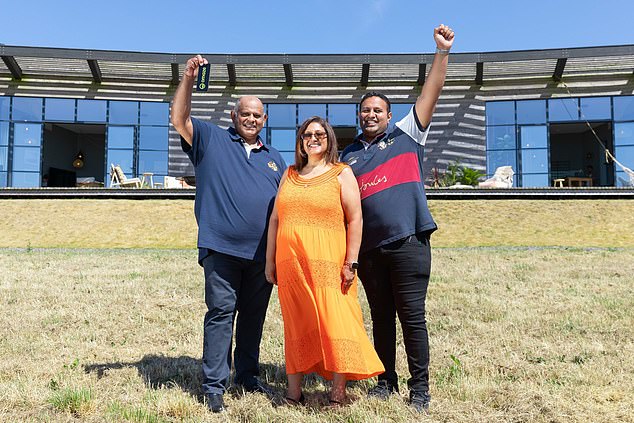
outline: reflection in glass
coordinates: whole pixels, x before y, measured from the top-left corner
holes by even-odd
[[[271,145],[279,151],[295,151],[295,142],[296,130],[292,129],[276,129],[270,128]]]
[[[12,187],[24,188],[33,187],[38,187],[41,185],[40,180],[40,175],[38,171],[37,173],[31,172],[17,172],[15,170],[12,174]]]
[[[141,150],[143,151],[139,151],[139,166],[138,164],[139,174],[141,174],[144,172],[151,172],[157,174],[167,174],[168,166],[168,155],[167,151],[145,151]]]
[[[8,169],[8,147],[0,147],[0,171],[7,171]]]
[[[40,148],[28,147],[17,147],[17,146],[13,148],[13,171],[32,171],[36,172],[40,170]]]
[[[615,156],[617,160],[625,166],[629,168],[634,168],[634,145],[630,146],[625,146],[615,147]],[[617,165],[617,169],[619,169]]]
[[[75,99],[68,99],[46,98],[45,101],[45,121],[75,121]]]
[[[120,124],[138,124],[138,102],[124,101],[109,101],[109,123]]]
[[[268,104],[268,127],[296,127],[296,104]]]
[[[357,104],[328,104],[328,119],[329,123],[333,126],[357,126]]]
[[[110,164],[119,165],[123,171],[125,175],[129,178],[134,176],[133,162],[133,150],[113,150],[109,149],[107,155],[108,170],[110,170]]]
[[[615,145],[618,146],[630,145],[634,145],[634,123],[616,123],[614,127]]]
[[[313,116],[317,116],[321,117],[325,119],[326,117],[326,104],[298,104],[298,126],[302,124],[305,120]]]
[[[525,101],[517,101],[517,120],[518,124],[546,124],[546,104],[545,100],[527,100]]]
[[[139,134],[139,148],[145,150],[168,150],[168,127],[149,127],[141,126]]]
[[[140,102],[140,125],[169,125],[169,103],[151,102]]]
[[[117,148],[132,149],[134,145],[134,127],[126,127],[108,126],[108,140],[107,144],[109,149],[112,148]]]
[[[295,156],[294,151],[292,152],[286,151],[288,152],[280,152],[281,155],[285,162],[287,166],[295,163]]]
[[[549,181],[548,174],[522,174],[522,187],[544,187],[549,186]]]
[[[516,158],[517,150],[503,150],[499,151],[487,151],[487,175],[492,176],[498,167],[505,166],[511,166],[515,172],[517,171]]]
[[[391,109],[392,115],[391,123],[395,123],[399,121],[407,115],[412,108],[413,104],[396,104],[392,103],[391,105]]]
[[[8,173],[6,172],[0,172],[0,188],[5,188],[9,185],[7,185],[8,181]]]
[[[14,146],[24,146],[39,147],[41,144],[41,132],[42,128],[41,124],[34,124],[14,123]]]
[[[107,105],[106,101],[102,100],[77,100],[77,122],[91,122],[102,123],[106,122],[106,117]]]
[[[10,116],[9,111],[10,113],[10,103],[11,97],[6,97],[0,96],[0,120],[9,120]]]
[[[578,99],[576,98],[564,98],[562,99],[552,99],[548,100],[549,112],[549,121],[574,121],[579,120]]]
[[[515,123],[515,106],[513,101],[495,101],[486,103],[486,125],[507,125]]]
[[[616,186],[619,187],[632,187],[629,175],[623,171],[617,171],[616,174]]]
[[[592,98],[580,98],[580,104],[582,116],[587,120],[606,120],[611,119],[611,110],[610,97],[596,97]]]
[[[521,150],[521,174],[532,173],[548,173],[548,149],[531,149],[527,150]]]
[[[9,133],[9,123],[7,122],[0,122],[0,146],[4,146],[8,145]]]
[[[42,109],[43,99],[41,98],[13,97],[12,119],[15,121],[25,121],[42,122]]]
[[[613,96],[614,106],[614,120],[634,120],[634,96]]]
[[[546,126],[521,126],[520,129],[520,134],[521,148],[525,149],[528,148],[547,148],[547,130]]]
[[[487,127],[487,149],[517,149],[516,140],[516,135],[515,126],[498,126],[494,127]]]

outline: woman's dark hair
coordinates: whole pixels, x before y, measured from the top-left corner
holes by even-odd
[[[321,117],[313,116],[302,123],[296,134],[295,159],[295,167],[297,171],[301,171],[308,161],[307,153],[304,150],[301,136],[306,130],[309,125],[314,122],[317,123],[323,127],[327,135],[327,147],[324,157],[326,164],[334,164],[338,163],[338,150],[336,137],[333,129],[329,123]]]

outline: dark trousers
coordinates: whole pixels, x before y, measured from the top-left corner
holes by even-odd
[[[228,386],[231,366],[231,351],[234,319],[237,313],[236,326],[236,345],[234,353],[235,374],[234,383],[249,387],[255,382],[255,378],[259,373],[259,350],[264,320],[273,286],[265,280],[264,271],[265,263],[214,252],[202,260],[205,277],[205,299],[208,310],[204,319],[203,370],[203,392],[207,394],[223,394]]]
[[[364,287],[370,306],[373,328],[374,346],[386,370],[378,379],[386,381],[398,389],[398,378],[395,370],[396,348],[396,323],[395,318],[397,313],[401,323],[409,370],[411,375],[408,384],[411,391],[424,392],[429,391],[429,347],[425,313],[425,302],[431,267],[431,250],[428,234],[420,233],[374,249],[360,255],[359,277]]]

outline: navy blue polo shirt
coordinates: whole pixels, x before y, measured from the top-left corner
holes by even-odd
[[[386,133],[373,140],[366,149],[360,136],[342,152],[342,161],[350,165],[356,177],[360,189],[363,219],[363,234],[360,252],[364,252],[417,233],[434,231],[437,227],[428,209],[423,180],[423,170],[424,148],[429,129],[422,126],[412,108],[407,116],[393,126],[389,127]]]
[[[280,181],[286,165],[278,151],[265,145],[253,150],[248,156],[240,136],[231,128],[225,130],[211,123],[192,118],[193,130],[193,140],[191,146],[181,138],[182,148],[194,165],[196,181],[195,214],[199,229],[198,234],[199,262],[209,254],[210,250],[242,258],[261,261],[265,261],[266,242],[268,222]]]

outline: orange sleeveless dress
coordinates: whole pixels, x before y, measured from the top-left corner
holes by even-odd
[[[287,178],[278,193],[278,227],[276,249],[276,267],[279,297],[284,323],[286,366],[287,374],[301,373],[306,374],[315,372],[327,379],[332,379],[334,373],[345,374],[348,380],[366,379],[385,371],[366,333],[357,296],[357,280],[353,284],[347,293],[343,295],[341,270],[346,256],[346,237],[345,218],[341,200],[341,188],[337,177],[347,165],[337,164],[322,175],[309,179],[302,178],[293,166],[289,167]]]

